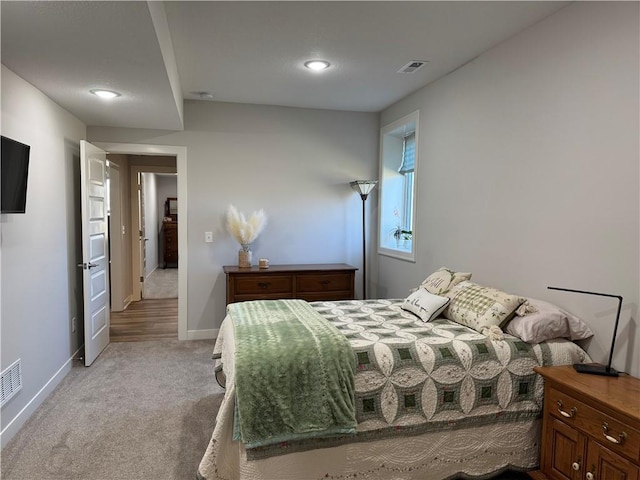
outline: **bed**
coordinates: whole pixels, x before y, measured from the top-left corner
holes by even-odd
[[[585,351],[569,339],[555,338],[537,343],[529,343],[516,336],[491,329],[480,331],[440,315],[441,310],[427,321],[407,309],[407,298],[324,302],[278,301],[283,302],[302,302],[304,307],[314,312],[318,323],[326,324],[343,336],[351,349],[350,355],[355,365],[351,395],[355,401],[355,428],[350,432],[281,439],[275,442],[243,442],[239,432],[238,391],[256,390],[260,379],[249,381],[236,373],[236,336],[240,330],[229,312],[222,324],[214,350],[216,374],[226,383],[225,397],[218,412],[215,430],[196,474],[200,480],[290,480],[335,479],[410,480],[461,478],[489,478],[507,470],[531,470],[538,466],[542,408],[543,380],[531,370],[537,365],[563,365],[591,361]],[[263,309],[265,302],[242,302]]]

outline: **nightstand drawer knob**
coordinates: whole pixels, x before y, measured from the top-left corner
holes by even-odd
[[[258,286],[263,289],[265,289],[269,287],[270,283],[271,282],[258,282]]]
[[[591,472],[587,472],[586,475],[586,479],[589,480],[593,480],[595,479],[595,475]]]
[[[564,410],[563,411],[563,406],[562,401],[558,400],[557,403],[557,408],[559,413],[563,416],[567,418],[571,418],[575,416],[577,412],[577,408],[576,407],[572,407],[568,412]]]
[[[572,463],[572,468],[575,472],[576,471],[580,470],[580,463],[576,462]]]
[[[622,445],[626,439],[627,438],[627,434],[623,430],[623,432],[619,434],[617,439],[609,434],[609,428],[607,423],[603,422],[602,426],[604,437],[610,442],[615,444]]]

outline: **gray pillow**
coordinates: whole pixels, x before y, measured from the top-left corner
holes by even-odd
[[[572,341],[586,339],[594,335],[585,322],[579,318],[551,303],[535,299],[527,299],[527,303],[538,311],[524,315],[515,315],[504,328],[505,332],[515,336],[528,343],[534,344],[557,338],[566,338]]]

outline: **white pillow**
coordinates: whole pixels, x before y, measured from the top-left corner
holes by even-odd
[[[472,274],[459,272],[454,271],[445,267],[441,267],[435,272],[434,272],[421,283],[420,287],[425,289],[429,292],[436,295],[445,295],[455,286],[461,282],[466,280],[470,280]]]
[[[436,295],[429,292],[423,288],[419,288],[405,299],[403,303],[402,308],[416,315],[425,322],[428,322],[438,317],[439,314],[445,309],[451,298]]]
[[[538,311],[521,316],[516,314],[504,328],[506,332],[532,344],[556,338],[566,338],[572,340],[580,340],[592,337],[593,333],[585,322],[555,305],[544,301],[533,299],[527,299],[527,303]]]

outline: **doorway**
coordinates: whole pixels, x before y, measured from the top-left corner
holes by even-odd
[[[152,340],[163,338],[178,338],[178,264],[177,211],[173,218],[166,216],[166,197],[177,199],[176,156],[160,156],[120,155],[108,154],[110,166],[110,196],[108,204],[112,259],[112,309],[111,336],[113,342]],[[165,244],[166,230],[165,225],[169,225],[175,249],[174,262],[170,271],[166,269],[161,255]],[[121,169],[125,181],[119,181]],[[117,189],[118,185],[130,187]]]
[[[140,269],[143,274],[144,280],[141,286],[141,299],[171,299],[179,297],[178,284],[179,265],[178,244],[179,233],[178,219],[177,173],[141,172],[139,180],[141,184],[138,221],[142,228],[144,240],[140,245],[141,264]]]
[[[147,297],[145,293],[147,280],[160,264],[164,267],[164,261],[159,262],[158,253],[162,249],[164,238],[167,232],[164,220],[164,199],[158,199],[158,189],[157,174],[175,175],[176,171],[175,162],[175,157],[163,157],[155,156],[151,157],[129,156],[130,160],[131,198],[131,225],[132,231],[131,240],[132,262],[132,301],[139,301]],[[171,224],[175,229],[173,240],[179,242],[177,217]],[[176,257],[173,266],[179,269],[179,253],[176,248]],[[177,179],[174,190],[168,190],[177,199]],[[157,165],[163,161],[166,165]]]
[[[180,147],[156,145],[109,143],[95,143],[107,152],[116,164],[119,156],[156,156],[173,157],[175,161],[173,171],[162,171],[153,173],[171,173],[176,174],[177,192],[176,197],[180,202],[180,214],[177,219],[178,227],[182,233],[178,238],[178,299],[173,301],[177,303],[177,321],[178,339],[183,340],[190,339],[187,327],[187,268],[188,264],[187,257],[186,221],[187,209],[186,166],[186,147]],[[124,248],[131,253],[131,259],[125,263],[130,266],[126,281],[130,282],[130,291],[134,292],[136,283],[141,296],[139,277],[140,269],[140,257],[139,250],[133,247],[133,238],[137,237],[139,241],[139,230],[134,230],[134,223],[124,221],[124,229],[130,248]],[[131,182],[125,181],[123,173],[124,167],[120,164],[120,183],[129,203],[133,197],[130,191]],[[126,300],[126,305],[142,297],[135,297],[133,293]],[[134,207],[126,204],[123,211],[131,212]],[[137,274],[138,281],[134,282],[134,270]],[[128,174],[131,168],[126,168]],[[129,212],[128,216],[135,218]]]

